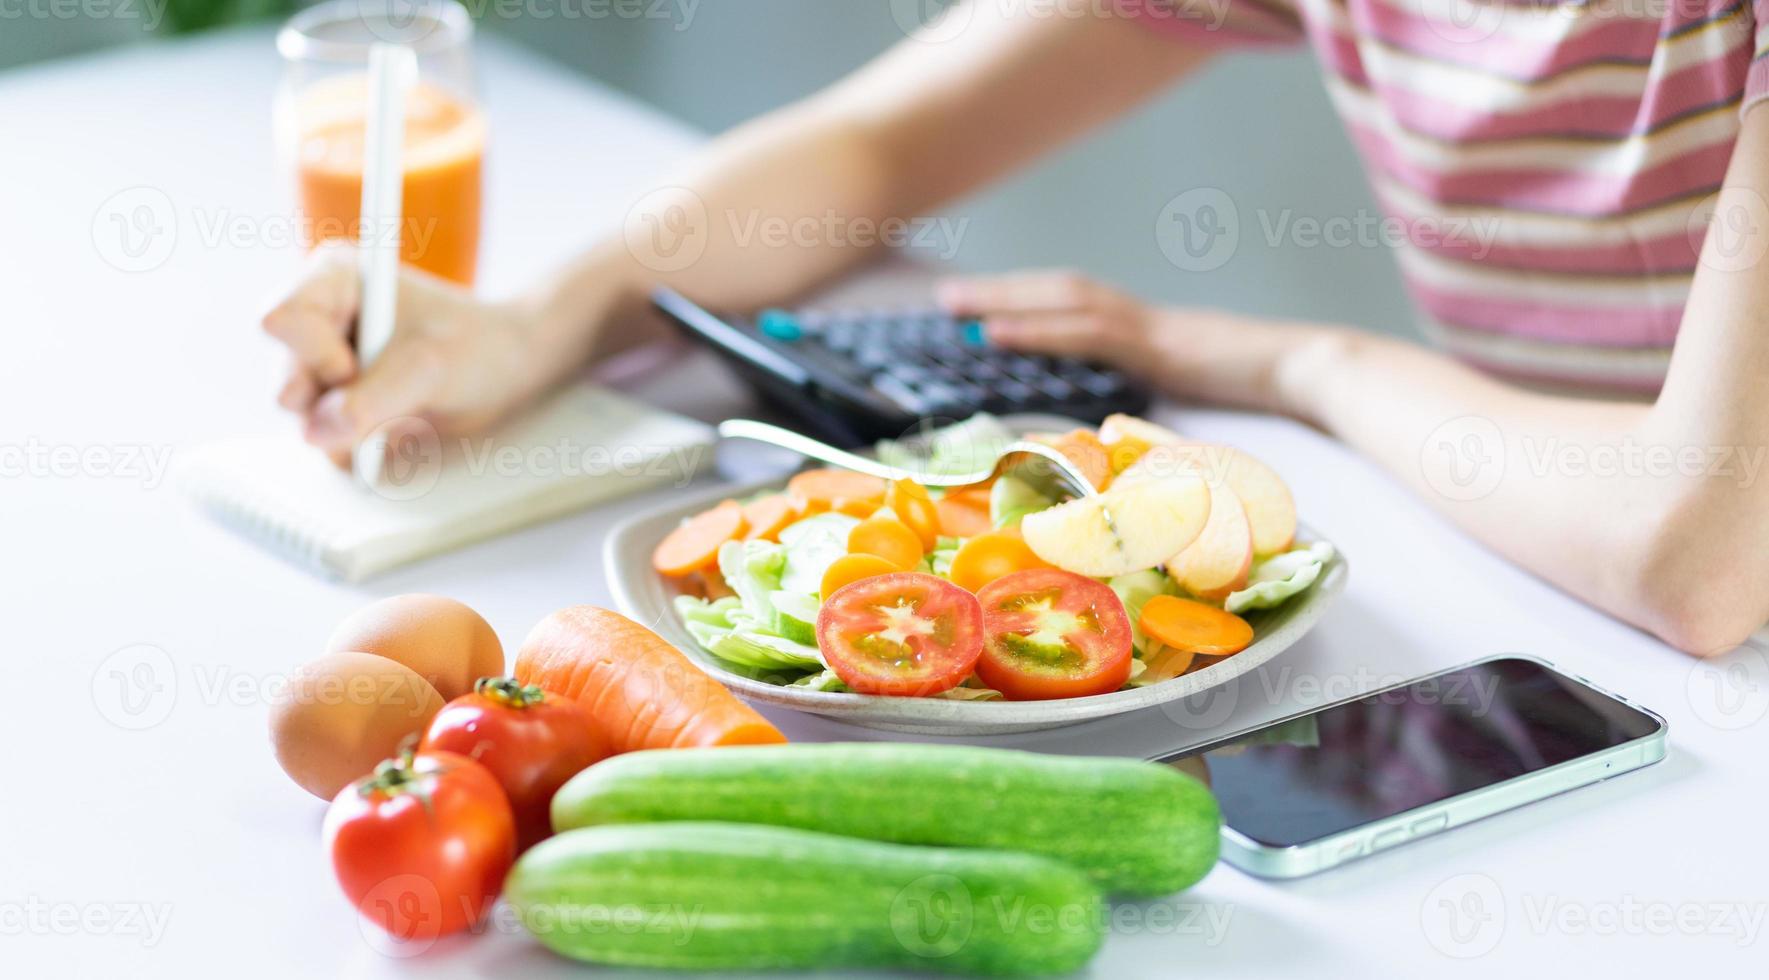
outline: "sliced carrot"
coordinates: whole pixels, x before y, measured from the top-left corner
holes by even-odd
[[[992,526],[988,501],[985,494],[980,504],[974,496],[966,494],[949,494],[936,502],[941,534],[968,539],[989,532]]]
[[[940,517],[938,509],[925,488],[907,479],[901,479],[892,483],[886,491],[885,504],[921,538],[923,551],[930,551],[935,547],[940,531]]]
[[[670,532],[657,547],[653,555],[654,569],[667,576],[684,576],[715,565],[719,549],[726,542],[740,537],[747,527],[742,506],[732,500],[727,500],[697,515]]]
[[[841,469],[815,469],[798,473],[787,482],[787,493],[807,512],[822,510],[841,509],[838,505],[844,502],[857,506],[857,502],[869,502],[875,506],[883,500],[886,487],[883,479]]]
[[[1239,652],[1252,643],[1254,635],[1253,627],[1240,617],[1205,603],[1164,595],[1151,598],[1142,609],[1139,626],[1143,633],[1167,646],[1205,656],[1223,656]]]
[[[1000,578],[1018,571],[1048,567],[1018,535],[992,532],[969,539],[958,551],[954,557],[949,576],[954,583],[974,593]]]
[[[849,554],[869,554],[885,559],[901,570],[913,569],[919,564],[924,554],[922,540],[911,528],[888,511],[882,511],[886,516],[874,516],[862,521],[851,530],[847,542]]]
[[[867,578],[904,571],[904,568],[876,555],[864,553],[854,553],[839,558],[826,569],[821,581],[821,595],[826,598],[845,585]]]
[[[557,611],[533,627],[518,652],[513,672],[522,684],[532,684],[590,708],[590,718],[616,753],[643,749],[779,743],[787,741],[778,729],[732,694],[654,632],[614,612],[590,606],[575,606]]]
[[[1149,442],[1133,437],[1125,436],[1107,446],[1108,460],[1112,474],[1116,475],[1123,472],[1136,462],[1153,447]]]
[[[758,540],[777,541],[778,532],[801,516],[798,508],[790,497],[784,494],[771,494],[752,501],[743,508],[746,525],[745,540]]]
[[[831,502],[831,507],[833,511],[864,519],[871,516],[880,509],[881,504],[878,499],[862,498],[840,498]]]

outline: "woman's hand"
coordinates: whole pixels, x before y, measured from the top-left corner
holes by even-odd
[[[1142,378],[1174,397],[1269,411],[1296,411],[1280,390],[1284,366],[1313,342],[1337,335],[1332,328],[1256,320],[1214,310],[1154,307],[1074,272],[1027,272],[995,277],[943,281],[938,292],[940,304],[953,314],[980,318],[990,343],[1023,351],[1080,358],[1103,363]]]
[[[417,416],[446,434],[478,431],[528,402],[578,364],[582,358],[547,348],[538,314],[516,304],[492,304],[477,299],[462,288],[408,267],[401,267],[395,334],[379,358],[365,371],[360,368],[351,340],[360,298],[357,256],[352,247],[343,244],[321,247],[301,281],[263,319],[263,329],[290,349],[292,368],[278,398],[279,405],[303,417],[305,439],[345,466],[355,445],[388,421]]]

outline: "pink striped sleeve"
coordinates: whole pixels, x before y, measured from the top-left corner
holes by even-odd
[[[1111,0],[1117,13],[1137,20],[1152,29],[1180,40],[1205,45],[1227,47],[1285,45],[1299,43],[1304,37],[1299,18],[1288,0]],[[1757,0],[1759,4],[1769,5],[1769,0]]]
[[[1748,110],[1757,102],[1769,96],[1769,0],[1753,0],[1754,34],[1753,57],[1747,73],[1741,111]]]

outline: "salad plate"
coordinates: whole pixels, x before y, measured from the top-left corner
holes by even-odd
[[[612,531],[605,548],[606,575],[618,609],[656,632],[741,697],[760,704],[778,705],[870,728],[927,735],[968,736],[1007,734],[1048,729],[1172,703],[1228,682],[1265,664],[1303,637],[1320,620],[1348,580],[1348,564],[1343,554],[1305,523],[1298,523],[1297,538],[1327,555],[1312,585],[1280,604],[1243,613],[1255,636],[1248,647],[1209,665],[1157,683],[1089,696],[1039,701],[982,700],[933,697],[892,697],[820,689],[788,683],[717,657],[702,646],[677,608],[678,587],[652,570],[651,555],[661,541],[688,518],[729,498],[743,499],[784,486],[785,476],[741,486],[719,486],[633,517]],[[1002,421],[1018,432],[1054,428],[1051,419],[1006,417]]]

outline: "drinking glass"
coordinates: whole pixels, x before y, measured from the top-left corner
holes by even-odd
[[[356,240],[359,229],[368,94],[367,69],[370,46],[382,42],[406,45],[418,56],[418,82],[407,96],[403,161],[402,261],[463,285],[472,285],[477,266],[486,125],[475,95],[471,47],[473,24],[465,8],[453,0],[331,0],[299,12],[278,33],[277,46],[285,66],[274,109],[278,156],[295,183],[301,238],[308,248],[328,239]]]

